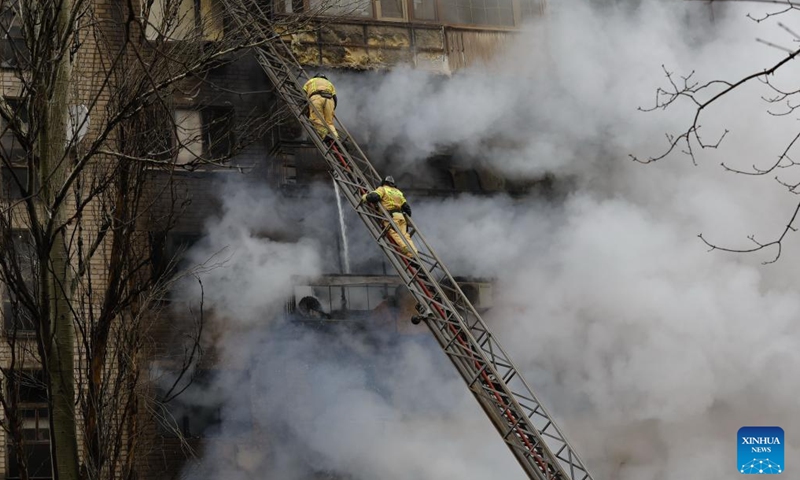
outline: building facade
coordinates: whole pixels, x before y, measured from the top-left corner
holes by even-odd
[[[157,46],[173,56],[151,72],[154,81],[180,76],[140,108],[158,111],[143,124],[147,133],[136,137],[131,151],[158,164],[139,173],[148,179],[142,199],[157,199],[134,220],[149,253],[147,271],[160,279],[185,267],[184,254],[203,238],[206,221],[220,212],[219,185],[235,177],[246,177],[293,198],[303,198],[314,185],[330,183],[326,165],[295,122],[286,115],[265,74],[250,55],[236,53],[207,59],[188,76],[181,71],[184,56],[205,54],[227,41],[236,42],[223,0],[159,0],[137,3],[94,0],[83,4],[89,13],[76,28],[70,107],[71,141],[65,156],[78,162],[98,137],[106,134],[123,145],[121,129],[104,127],[120,100],[103,82],[110,61],[135,62],[135,56]],[[401,65],[440,74],[442,83],[458,71],[491,58],[530,20],[545,15],[544,0],[359,0],[352,2],[308,0],[281,0],[261,4],[283,29],[299,61],[308,68],[368,76]],[[425,327],[409,324],[415,308],[406,291],[381,262],[365,265],[362,271],[347,272],[334,262],[321,278],[298,278],[285,307],[286,318],[312,328],[351,329],[356,332],[377,328],[399,335],[425,335]],[[155,412],[141,408],[138,434],[147,437],[135,453],[140,478],[179,478],[192,458],[203,454],[205,437],[217,435],[220,407],[212,403],[199,406],[175,396],[157,422]],[[20,454],[24,455],[29,479],[52,479],[50,460],[50,402],[35,360],[29,366],[15,366],[27,378],[13,394],[5,389],[5,397],[16,399],[24,448],[15,448],[8,426],[0,441],[5,445],[0,474],[9,479],[21,478]],[[19,2],[6,2],[0,16],[2,27],[0,74],[4,97],[17,119],[27,124],[30,93],[24,69],[35,56],[27,42],[26,11]],[[491,172],[459,167],[448,151],[428,160],[435,174],[426,179],[407,178],[405,190],[416,198],[464,193],[527,192],[548,183],[516,184]],[[34,155],[5,118],[0,143],[4,202],[14,208],[38,193],[36,176],[29,175]],[[155,361],[138,367],[144,371],[180,369],[182,358],[167,344],[181,333],[169,298],[159,299],[159,323],[148,331],[156,346],[147,350]],[[2,300],[6,339],[12,331],[15,341],[4,346],[5,369],[16,357],[10,351],[34,351],[37,323],[7,287]],[[212,383],[216,371],[237,370],[246,379],[247,365],[218,364],[211,346],[198,366],[191,390]],[[462,286],[480,310],[493,306],[491,281],[465,278]],[[94,289],[107,285],[114,254],[113,243],[97,240],[103,254],[92,260],[96,276]],[[228,442],[233,458],[258,444],[260,437],[272,435],[246,426]],[[7,227],[18,253],[32,244],[25,221],[12,214]],[[141,80],[132,86],[115,69],[115,88],[147,88],[148,71],[131,68],[128,77]],[[85,224],[103,230],[103,208],[87,209]],[[101,166],[123,161],[125,156],[118,152],[95,157]],[[258,232],[265,238],[292,240],[292,232]],[[141,40],[143,48],[125,48],[132,35]],[[87,361],[77,335],[77,362]],[[137,21],[141,28],[132,34],[120,29]],[[333,229],[323,241],[336,245],[338,233]],[[78,433],[82,456],[90,448]],[[379,172],[386,161],[376,156],[375,165]],[[89,296],[85,306],[100,302]]]

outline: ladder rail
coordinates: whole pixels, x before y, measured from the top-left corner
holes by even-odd
[[[541,418],[547,423],[539,430],[542,434],[559,442],[560,451],[568,445],[563,434],[556,424],[547,410],[538,400],[534,394],[532,389],[513,362],[510,357],[491,332],[478,312],[463,292],[443,262],[440,267],[445,273],[447,282],[457,291],[457,298],[464,299],[464,303],[456,306],[465,319],[473,319],[474,323],[468,326],[470,334],[474,343],[480,345],[481,350],[490,357],[489,363],[495,366],[503,366],[505,371],[501,375],[505,384],[511,384],[512,379],[522,387],[523,393],[513,393],[516,400],[525,399],[519,405],[530,411],[529,416],[536,415]],[[425,238],[419,230],[417,230],[417,244],[424,244],[429,251],[433,251]],[[576,478],[574,468],[570,474],[570,478]],[[408,221],[410,226],[417,227],[409,217]],[[574,456],[570,451],[567,455]],[[579,478],[583,479],[588,477],[584,476]]]
[[[538,480],[593,480],[582,462],[511,360],[412,219],[408,219],[409,227],[414,229],[418,254],[406,257],[388,235],[390,230],[400,231],[390,214],[381,206],[373,206],[362,201],[362,195],[372,190],[380,181],[380,176],[342,123],[335,117],[336,127],[350,139],[349,146],[353,152],[348,151],[339,139],[331,143],[324,142],[304,112],[312,110],[321,117],[302,90],[304,71],[280,33],[276,32],[256,0],[224,0],[232,17],[242,29],[249,31],[259,47],[255,49],[256,59],[277,91],[327,162],[342,194],[355,210],[416,301],[425,308],[426,322],[430,330],[528,476]]]
[[[250,29],[255,30],[258,44],[268,47],[260,50],[261,55],[266,55],[269,61],[266,66],[259,57],[259,62],[272,82],[284,97],[289,96],[293,101],[294,106],[301,112],[311,108],[319,118],[322,118],[321,112],[308,101],[302,88],[304,83],[301,79],[307,76],[284,39],[287,33],[276,33],[273,28],[265,28],[269,23],[269,17],[257,0],[245,0],[238,3],[234,0],[223,0],[228,10],[242,29]],[[352,141],[352,146],[356,148],[355,156],[350,155],[353,161],[362,171],[372,184],[379,184],[380,176],[368,160],[365,153],[356,143]],[[350,132],[342,122],[334,114],[334,124],[338,131],[344,133],[346,138],[352,139]],[[275,67],[282,69],[286,77],[282,79],[274,74]],[[249,17],[265,21],[264,25],[254,20],[245,22],[240,19]],[[296,71],[292,71],[283,59],[290,59]],[[288,80],[294,88],[279,88],[279,84],[285,87]],[[337,141],[340,151],[345,151],[344,146]],[[310,137],[318,137],[314,132],[308,132]]]

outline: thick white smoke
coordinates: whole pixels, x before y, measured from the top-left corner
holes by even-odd
[[[246,324],[266,320],[264,315],[273,315],[276,307],[291,294],[292,276],[312,277],[321,273],[325,267],[331,268],[330,252],[324,250],[319,239],[335,224],[313,205],[328,200],[328,196],[317,190],[311,192],[310,197],[300,200],[283,198],[277,193],[257,183],[232,182],[221,185],[222,198],[220,215],[207,220],[205,239],[188,253],[190,265],[201,265],[203,288],[192,277],[181,281],[181,292],[190,298],[202,299],[227,321],[241,322]]]
[[[705,4],[643,2],[635,8],[593,7],[577,1],[553,6],[550,17],[523,36],[491,70],[466,71],[444,82],[424,73],[400,68],[381,77],[334,76],[340,93],[340,115],[360,142],[403,161],[400,170],[422,169],[427,155],[457,144],[463,159],[490,164],[511,176],[534,178],[547,171],[574,182],[566,198],[553,204],[534,198],[464,196],[437,201],[410,198],[417,224],[454,273],[497,278],[495,306],[486,316],[507,349],[599,480],[727,479],[736,474],[736,430],[743,425],[781,425],[787,432],[789,461],[800,451],[789,432],[800,429],[796,401],[800,389],[792,374],[800,363],[800,302],[797,295],[796,248],[788,243],[778,264],[760,265],[775,252],[745,256],[709,251],[696,235],[729,247],[748,247],[747,234],[769,241],[782,231],[796,200],[771,179],[725,173],[720,162],[741,168],[772,162],[795,133],[792,119],[767,115],[760,97],[768,92],[760,83],[728,99],[702,117],[703,133],[709,142],[728,128],[731,132],[719,149],[699,152],[697,166],[680,153],[650,165],[633,163],[629,153],[645,159],[666,149],[665,133],[688,127],[693,107],[685,101],[667,110],[643,113],[636,108],[653,106],[656,86],[668,87],[662,68],[703,82],[714,79],[734,80],[778,61],[784,53],[756,42],[755,37],[791,44],[773,20],[757,23],[744,16],[754,5],[728,4],[715,10],[715,23],[696,21],[709,13]],[[223,355],[250,366],[252,400],[232,399],[225,411],[253,410],[256,430],[275,441],[230,460],[227,438],[208,444],[204,475],[209,479],[304,478],[309,470],[337,472],[355,479],[525,478],[523,474],[430,338],[354,334],[320,335],[306,330],[258,328],[272,321],[294,274],[312,275],[329,270],[332,246],[314,242],[325,228],[336,229],[332,201],[291,206],[316,212],[318,229],[302,230],[303,239],[285,245],[252,236],[253,231],[288,228],[277,195],[230,191],[224,216],[209,226],[208,252],[231,246],[233,269],[206,280],[209,304],[254,327],[222,338]],[[351,237],[364,232],[352,221]],[[787,70],[776,82],[792,78]]]

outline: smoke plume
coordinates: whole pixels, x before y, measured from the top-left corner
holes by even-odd
[[[719,165],[743,168],[772,162],[794,136],[792,119],[768,115],[761,97],[770,91],[756,82],[704,114],[701,129],[708,142],[730,130],[720,148],[697,150],[696,164],[680,151],[647,166],[630,160],[658,155],[669,146],[665,135],[689,127],[695,106],[684,99],[666,110],[639,111],[654,106],[656,87],[670,88],[665,71],[678,81],[734,80],[772,65],[786,54],[754,40],[790,43],[774,18],[758,23],[744,16],[764,9],[755,5],[669,2],[622,2],[593,6],[576,0],[552,6],[549,17],[529,27],[491,67],[479,66],[445,79],[404,67],[379,75],[333,74],[340,96],[339,116],[377,161],[390,159],[397,172],[425,172],[427,157],[446,148],[467,164],[491,167],[512,178],[534,179],[553,173],[564,195],[556,198],[465,195],[441,200],[410,198],[416,223],[454,273],[496,279],[494,307],[485,317],[598,480],[723,480],[734,476],[736,431],[743,425],[781,425],[787,432],[787,458],[794,458],[800,449],[789,433],[800,428],[796,399],[800,391],[793,374],[800,362],[800,301],[797,294],[797,249],[790,238],[777,264],[761,265],[776,252],[739,255],[710,250],[696,235],[725,247],[749,247],[748,234],[765,241],[780,235],[797,200],[770,178],[735,175]],[[251,377],[246,394],[234,388],[222,416],[251,410],[255,421],[237,455],[230,455],[231,436],[210,440],[200,467],[206,479],[308,478],[309,472],[325,472],[355,479],[525,478],[523,474],[432,339],[424,335],[398,336],[389,330],[322,332],[281,323],[281,309],[294,275],[310,276],[335,270],[337,224],[335,202],[321,193],[301,203],[288,203],[272,192],[234,187],[225,190],[224,214],[208,224],[206,249],[197,258],[226,249],[230,261],[205,280],[208,304],[227,320],[246,326],[220,338],[224,361],[246,366]],[[355,256],[378,257],[351,211],[347,218]],[[295,236],[284,243],[255,236],[254,231],[293,231]],[[792,63],[774,81],[786,85],[799,73]],[[309,219],[306,226],[294,231],[294,214]],[[254,448],[252,438],[267,438],[270,444]]]

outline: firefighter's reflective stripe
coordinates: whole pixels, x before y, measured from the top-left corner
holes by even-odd
[[[307,95],[309,95],[315,92],[320,92],[320,91],[328,93],[332,95],[336,94],[335,88],[331,82],[325,79],[321,78],[312,78],[306,82],[303,88]]]
[[[380,195],[383,206],[390,212],[398,211],[406,201],[402,192],[398,189],[388,186],[380,186],[375,191]]]

